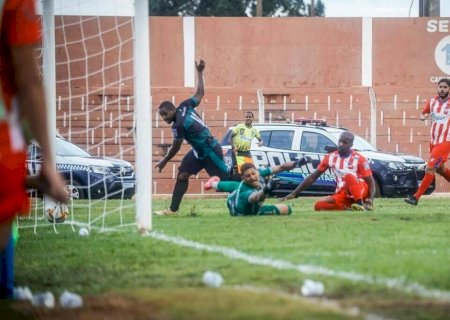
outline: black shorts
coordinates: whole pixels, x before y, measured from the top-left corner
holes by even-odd
[[[214,152],[212,152],[204,159],[198,159],[194,154],[193,150],[191,150],[186,154],[182,160],[179,168],[179,172],[183,172],[195,175],[203,169],[205,169],[210,176],[218,176],[222,180],[229,180],[230,175],[223,159],[222,150],[221,146],[218,143],[214,148]]]

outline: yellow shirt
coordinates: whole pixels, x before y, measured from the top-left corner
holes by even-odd
[[[245,123],[243,123],[238,125],[233,129],[233,143],[237,150],[240,151],[249,151],[250,149],[253,138],[258,138],[256,139],[261,140],[261,136],[257,128],[251,127],[250,128],[245,125]]]

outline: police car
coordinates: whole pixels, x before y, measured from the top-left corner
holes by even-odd
[[[339,135],[348,129],[337,127],[329,126],[322,120],[299,119],[293,124],[270,123],[266,124],[253,124],[260,132],[265,145],[258,147],[256,140],[252,141],[251,150],[251,155],[256,166],[271,166],[294,160],[304,155],[308,156],[313,160],[305,166],[278,174],[274,179],[273,196],[283,196],[291,192],[297,186],[311,173],[316,169],[320,162],[327,153],[337,149]],[[425,161],[418,157],[412,155],[390,154],[379,151],[368,142],[359,136],[355,135],[353,148],[361,152],[368,160],[374,177],[377,197],[404,197],[414,193],[423,177]],[[328,195],[334,193],[336,186],[335,178],[331,171],[327,169],[311,187],[304,191],[301,195]],[[232,160],[229,142],[229,138],[233,128],[232,126],[222,139],[222,146],[224,153],[224,159],[228,166],[232,167]],[[435,185],[434,182],[427,191],[427,195],[434,191]]]
[[[135,194],[135,176],[133,167],[129,162],[112,158],[104,157],[95,157],[90,154],[76,145],[57,136],[55,144],[57,170],[63,175],[73,199],[129,198]],[[34,175],[38,173],[42,162],[42,156],[40,148],[36,143],[31,143],[28,147],[28,152],[27,167],[29,175]]]

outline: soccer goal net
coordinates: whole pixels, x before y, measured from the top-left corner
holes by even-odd
[[[112,1],[90,0],[42,0],[37,11],[41,13],[43,24],[43,47],[38,53],[38,59],[45,82],[50,109],[49,120],[55,136],[54,147],[58,171],[63,175],[71,196],[65,223],[71,225],[74,231],[77,225],[103,229],[136,224],[140,228],[147,230],[151,228],[151,105],[149,71],[148,0],[118,0]],[[19,220],[19,227],[53,226],[56,230],[59,226],[57,221],[64,220],[64,207],[54,208],[53,202],[42,200],[38,193],[33,192],[31,213],[28,219]],[[38,174],[40,161],[40,147],[32,143],[28,150],[28,170],[30,174]]]

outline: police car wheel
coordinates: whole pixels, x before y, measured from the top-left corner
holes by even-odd
[[[66,187],[72,199],[83,199],[84,197],[84,191],[81,186],[77,181],[73,181],[72,183],[68,182],[67,183]]]

